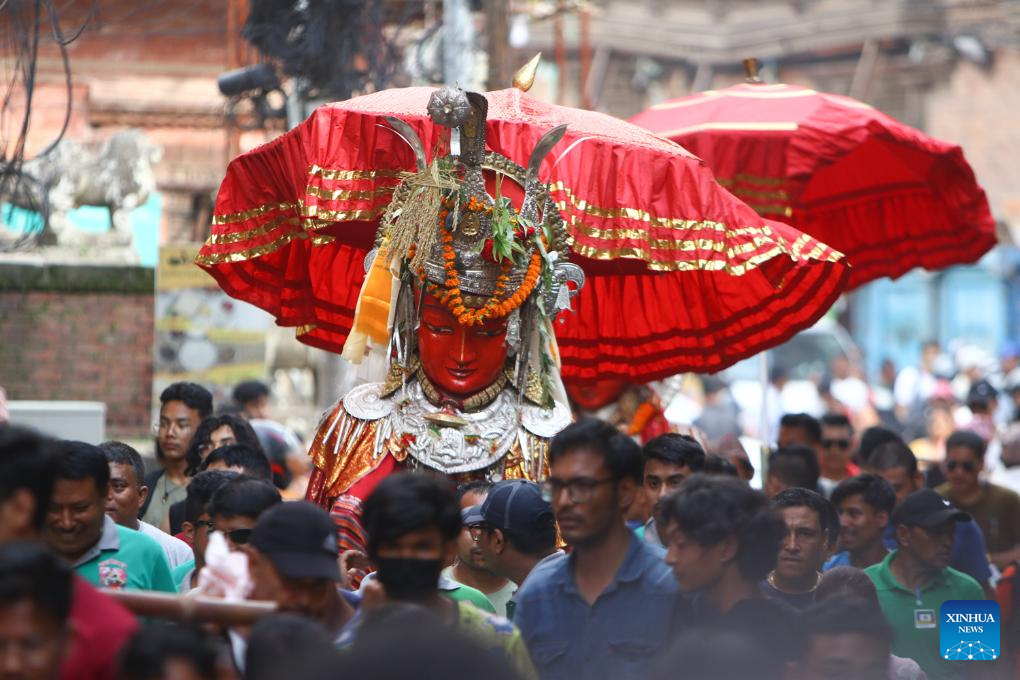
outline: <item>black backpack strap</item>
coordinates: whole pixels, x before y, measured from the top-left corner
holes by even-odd
[[[138,517],[140,518],[144,516],[152,500],[158,480],[165,474],[165,469],[161,469],[153,471],[146,475],[144,481],[144,485],[148,487],[149,491],[145,501],[139,510]]]

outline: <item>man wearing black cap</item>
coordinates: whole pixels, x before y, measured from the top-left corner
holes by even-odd
[[[974,579],[948,566],[952,551],[956,523],[971,519],[968,514],[957,509],[933,490],[924,489],[908,495],[894,510],[891,519],[899,546],[880,563],[867,568],[865,572],[875,584],[883,612],[895,632],[892,653],[914,659],[932,680],[963,678],[966,674],[965,662],[948,662],[939,655],[939,609],[946,600],[982,600],[984,596],[982,589]]]
[[[474,533],[486,565],[493,573],[504,577],[516,584],[521,584],[534,567],[545,558],[556,553],[556,527],[551,504],[543,498],[540,487],[535,483],[524,480],[505,480],[494,486],[480,508],[481,526]],[[508,617],[512,618],[515,603],[512,597],[506,604]]]
[[[340,643],[357,615],[358,596],[338,589],[341,577],[337,559],[336,529],[328,514],[317,506],[306,502],[292,502],[276,505],[263,513],[252,531],[247,551],[253,587],[250,599],[276,601],[279,610],[300,614],[319,621]]]

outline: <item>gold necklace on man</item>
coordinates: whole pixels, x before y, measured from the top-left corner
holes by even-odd
[[[816,582],[810,589],[797,593],[789,593],[777,585],[775,581],[775,571],[771,571],[768,575],[766,580],[769,585],[777,591],[789,594],[804,594],[814,592],[820,583],[822,578],[822,572],[817,572]]]

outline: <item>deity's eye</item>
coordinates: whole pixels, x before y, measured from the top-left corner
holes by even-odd
[[[498,328],[479,328],[475,331],[475,335],[481,337],[496,337],[504,335],[506,332],[506,327],[500,327]]]
[[[438,335],[449,335],[453,333],[453,329],[451,327],[447,326],[432,324],[426,321],[423,321],[424,326],[431,332]]]

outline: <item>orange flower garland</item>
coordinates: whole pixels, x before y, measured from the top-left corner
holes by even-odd
[[[433,284],[429,284],[429,291],[446,306],[462,325],[472,326],[481,325],[490,320],[506,317],[523,304],[534,290],[541,274],[542,260],[541,254],[536,250],[532,255],[521,287],[507,298],[503,299],[513,263],[509,258],[502,262],[503,271],[496,282],[492,295],[481,308],[470,308],[465,305],[460,287],[459,275],[456,269],[456,255],[453,245],[453,235],[446,227],[446,220],[449,214],[450,201],[444,201],[445,208],[439,214],[445,275],[444,290]],[[471,197],[464,207],[468,210],[491,212],[492,208]]]
[[[635,412],[628,426],[627,431],[627,435],[639,435],[651,421],[655,417],[661,414],[661,408],[658,403],[652,400],[647,400],[642,403]]]

